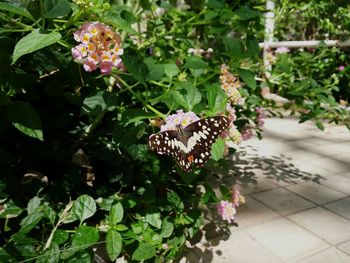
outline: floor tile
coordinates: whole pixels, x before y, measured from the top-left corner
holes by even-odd
[[[285,262],[292,262],[304,258],[328,247],[328,244],[319,238],[285,218],[280,218],[263,224],[245,229],[248,234],[267,249],[273,254]]]
[[[325,179],[320,181],[321,184],[332,188],[339,191],[347,194],[350,195],[350,178],[345,176],[332,174],[328,176]]]
[[[213,252],[213,256],[210,262],[221,263],[230,263],[234,262],[245,263],[263,263],[267,262],[272,263],[277,263],[281,262],[277,257],[273,256],[270,251],[265,248],[248,235],[239,230],[238,232],[235,232],[231,235],[229,240],[221,241],[217,247],[212,247]],[[199,262],[207,262],[203,260],[204,261],[196,261]]]
[[[314,206],[314,204],[285,189],[280,188],[263,192],[254,194],[253,197],[262,202],[269,207],[275,210],[281,214],[284,215],[303,210]]]
[[[344,253],[338,249],[332,247],[305,259],[298,262],[299,263],[328,263],[332,262],[341,263],[349,263],[350,261],[350,256]]]
[[[294,185],[288,186],[287,189],[292,191],[318,204],[323,204],[327,203],[346,197],[346,194],[340,192],[324,186],[314,182],[305,182],[307,183],[302,183]]]
[[[339,174],[341,176],[342,176],[346,177],[350,179],[350,171],[347,172]]]
[[[314,160],[310,160],[309,162],[314,165],[322,169],[324,169],[333,173],[335,173],[335,174],[344,172],[349,171],[350,167],[349,163],[346,163],[340,162],[335,159],[331,157],[327,157],[323,158]]]
[[[270,180],[265,177],[266,178],[254,178],[253,180],[245,181],[241,180],[239,183],[240,187],[241,188],[243,193],[248,194],[260,192],[268,190],[277,188],[279,187],[278,184],[277,184],[271,180]]]
[[[334,212],[347,218],[350,220],[350,197],[345,199],[343,199],[326,205],[324,206],[330,210],[334,211]]]
[[[260,224],[273,219],[279,217],[279,214],[274,211],[263,204],[248,196],[246,196],[246,202],[245,204],[240,206],[237,210],[238,210],[236,216],[236,221],[239,225],[240,228]]]
[[[350,240],[348,241],[343,243],[338,246],[339,250],[340,248],[341,250],[349,255],[350,255]]]
[[[329,148],[332,150],[336,151],[338,153],[342,153],[347,154],[345,153],[350,153],[350,142],[347,142],[343,143],[336,143],[329,145]]]
[[[302,148],[298,148],[300,149],[295,149],[291,151],[286,151],[284,154],[284,155],[293,159],[294,160],[302,159],[300,160],[305,161],[306,161],[318,159],[326,157],[323,155],[318,153],[314,153],[310,151],[307,150],[309,149]]]
[[[301,226],[302,226],[314,233],[325,240],[332,244],[336,244],[350,239],[350,221],[329,211],[325,209],[320,207],[315,208],[311,209],[288,216],[288,218],[292,220]]]

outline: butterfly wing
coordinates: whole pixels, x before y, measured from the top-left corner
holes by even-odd
[[[197,121],[185,127],[185,130],[193,135],[189,138],[189,141],[196,141],[196,142],[190,152],[187,154],[186,159],[192,161],[193,164],[198,167],[202,167],[206,163],[210,157],[211,147],[216,140],[224,130],[228,129],[230,121],[227,117],[221,116],[215,116]]]
[[[174,140],[178,139],[177,138],[177,131],[172,130],[168,130],[166,131],[157,133],[157,134],[150,135],[148,143],[150,150],[155,151],[159,154],[164,154],[169,155],[173,157],[176,157],[178,150],[176,145],[174,145]]]
[[[150,136],[149,141],[149,149],[155,151],[159,154],[164,154],[172,156],[183,170],[190,173],[193,164],[198,167],[202,167],[209,159],[212,145],[224,130],[228,128],[230,122],[228,118],[223,116],[216,116],[199,120],[190,124],[184,128],[187,141],[187,145],[184,144],[179,138],[178,132],[173,130],[164,131]]]

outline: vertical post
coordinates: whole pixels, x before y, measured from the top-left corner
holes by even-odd
[[[265,28],[264,45],[263,54],[264,70],[264,74],[266,79],[270,78],[271,74],[270,75],[271,69],[271,64],[269,59],[269,55],[271,52],[271,48],[270,50],[269,44],[273,42],[274,35],[275,19],[274,21],[275,16],[274,11],[275,7],[275,3],[274,0],[267,0],[266,3],[266,9],[267,11],[265,15]],[[269,91],[269,90],[266,84],[267,83],[262,83],[262,94],[263,96],[270,92]]]

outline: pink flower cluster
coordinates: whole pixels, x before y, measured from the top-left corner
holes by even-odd
[[[88,72],[90,72],[99,68],[102,75],[110,74],[113,67],[121,66],[121,60],[119,56],[123,54],[123,50],[121,47],[121,37],[109,27],[100,22],[90,22],[88,23],[84,23],[74,34],[74,39],[81,43],[73,48],[72,49],[72,55],[75,61],[83,64],[84,69]]]
[[[263,108],[259,107],[256,108],[257,114],[256,121],[258,125],[259,130],[260,129],[264,127],[263,126],[265,122],[266,117],[265,110]]]
[[[234,104],[238,104],[242,102],[242,98],[240,93],[238,89],[241,85],[239,81],[236,77],[234,77],[232,73],[228,72],[229,68],[227,65],[223,64],[221,67],[220,72],[220,80],[222,89],[224,90],[230,101]]]
[[[275,51],[276,54],[284,54],[290,52],[289,48],[285,47],[278,47]]]
[[[229,223],[233,222],[235,219],[236,209],[240,204],[245,202],[245,201],[244,197],[240,195],[240,193],[238,189],[234,189],[231,193],[231,199],[230,201],[224,200],[220,201],[216,206],[218,214],[220,215],[222,219],[227,221]]]
[[[245,126],[242,131],[241,136],[242,134],[242,138],[244,141],[247,140],[251,139],[253,136],[253,131],[251,127],[249,126]]]
[[[170,130],[176,130],[176,125],[182,124],[181,125],[184,127],[191,123],[200,119],[194,112],[183,112],[182,108],[181,110],[177,110],[177,112],[178,113],[167,116],[165,120],[166,123],[165,124],[161,126],[161,131]]]
[[[338,68],[339,71],[344,71],[345,70],[345,66],[344,65],[340,65]]]

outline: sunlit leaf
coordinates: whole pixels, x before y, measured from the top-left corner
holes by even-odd
[[[115,225],[119,223],[122,220],[124,213],[123,207],[121,203],[119,202],[114,204],[113,204],[110,211],[109,216],[109,222],[111,225]]]
[[[153,246],[146,243],[140,243],[139,245],[132,255],[132,260],[140,261],[149,259],[155,256],[156,254],[156,250]]]
[[[214,144],[212,146],[211,154],[211,158],[216,161],[220,160],[224,155],[225,146],[225,142],[220,138],[218,138]]]
[[[34,19],[27,9],[20,5],[16,3],[0,2],[0,10],[9,12],[14,14],[18,14],[18,15],[26,17],[34,21]]]
[[[58,42],[61,38],[62,37],[60,33],[58,32],[44,33],[39,30],[41,29],[36,29],[18,41],[16,45],[13,53],[13,57],[12,64],[13,64],[22,56],[36,51],[51,45]]]
[[[109,257],[111,261],[114,261],[118,257],[121,252],[122,246],[122,237],[119,232],[116,231],[112,229],[111,229],[107,232],[106,239],[106,250]]]
[[[72,209],[72,213],[74,213],[79,219],[82,222],[86,219],[94,215],[96,211],[96,204],[93,198],[87,195],[81,195],[83,196],[79,196],[74,202]]]
[[[25,134],[36,139],[43,140],[42,126],[40,117],[34,108],[30,104],[25,102],[18,101],[9,105],[7,109],[6,108],[7,117],[12,124],[20,131]]]
[[[98,230],[94,227],[87,226],[83,225],[78,228],[75,233],[72,240],[72,245],[71,247],[74,251],[83,250],[93,245],[97,242],[99,238],[99,234]]]
[[[161,218],[160,213],[150,213],[145,215],[147,216],[145,217],[148,223],[158,229],[161,228],[162,222],[160,218]]]

